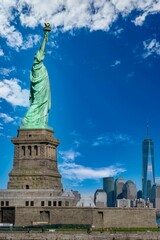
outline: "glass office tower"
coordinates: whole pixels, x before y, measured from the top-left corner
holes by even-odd
[[[114,178],[112,177],[104,177],[103,180],[103,191],[104,189],[107,194],[107,206],[109,207],[113,207],[115,206],[114,195]]]
[[[154,145],[152,139],[148,138],[145,138],[142,144],[142,198],[146,200],[150,197],[150,190],[152,185],[155,184],[155,178],[154,161]]]

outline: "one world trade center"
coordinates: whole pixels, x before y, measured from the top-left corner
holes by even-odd
[[[154,160],[154,144],[152,140],[152,139],[149,138],[148,129],[147,130],[147,138],[145,139],[144,140],[142,144],[142,198],[146,200],[150,197],[151,191],[151,187],[152,189],[153,184],[155,184],[155,177]]]

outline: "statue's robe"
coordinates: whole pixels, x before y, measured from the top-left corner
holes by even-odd
[[[40,49],[35,55],[31,73],[30,78],[31,82],[30,97],[30,106],[25,116],[22,121],[22,128],[47,128],[48,126],[48,116],[49,110],[51,107],[50,85],[49,80],[48,73],[43,63],[45,52]]]

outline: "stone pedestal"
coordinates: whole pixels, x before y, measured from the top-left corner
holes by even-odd
[[[57,165],[57,151],[56,149],[59,144],[59,140],[55,139],[52,130],[44,129],[19,129],[17,138],[11,138],[14,145],[14,161],[13,168],[9,175],[8,189],[53,189],[62,190],[61,177],[60,173],[58,172]]]

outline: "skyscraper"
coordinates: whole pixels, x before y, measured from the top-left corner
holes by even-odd
[[[105,190],[101,189],[97,189],[94,195],[94,202],[97,208],[98,207],[106,207],[107,199],[107,195]]]
[[[114,195],[114,178],[112,177],[104,177],[103,180],[103,191],[104,189],[107,194],[107,206],[109,207],[113,207],[115,206]]]
[[[155,178],[154,161],[154,144],[152,140],[152,139],[149,138],[148,127],[147,125],[147,138],[145,139],[144,140],[142,144],[142,199],[143,197],[146,201],[149,196],[150,198],[150,190],[152,185],[155,184]]]
[[[137,197],[137,190],[136,186],[134,182],[130,180],[129,180],[124,184],[123,189],[123,197],[126,199],[135,200]]]
[[[115,181],[115,199],[122,199],[123,197],[123,187],[126,181],[125,180],[123,177],[118,177]]]

